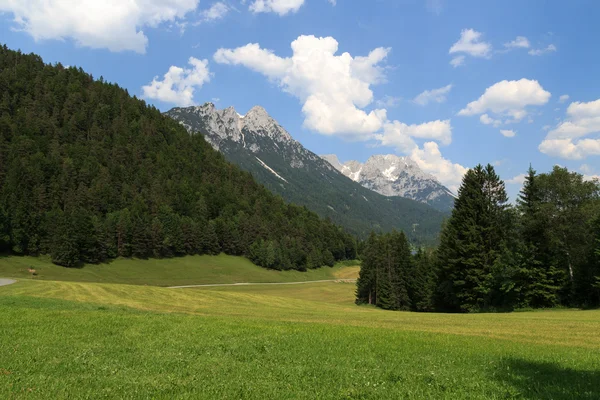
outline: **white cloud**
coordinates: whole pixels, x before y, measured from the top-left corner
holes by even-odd
[[[579,169],[582,172],[586,174],[592,174],[593,172],[593,168],[586,164],[582,164]]]
[[[524,184],[526,178],[526,174],[521,174],[505,181],[509,184],[514,184],[523,185],[523,182]]]
[[[492,125],[495,127],[499,127],[502,123],[502,121],[500,120],[491,118],[488,114],[482,114],[480,117],[480,122],[483,124],[488,125]]]
[[[35,41],[55,39],[56,40],[73,39],[77,45],[94,48],[106,48],[114,52],[130,50],[144,54],[149,41],[142,29],[146,27],[154,28],[165,22],[175,22],[179,27],[183,26],[181,22],[187,13],[196,9],[199,0],[102,0],[80,0],[76,1],[60,0],[0,0],[0,12],[12,13],[18,30],[22,30],[32,36]]]
[[[547,138],[550,139],[567,139],[583,137],[589,134],[600,132],[600,99],[586,103],[578,102],[571,103],[567,109],[567,113],[568,119],[559,124],[557,127],[549,132]]]
[[[392,108],[397,107],[400,103],[402,99],[402,98],[398,97],[390,96],[387,95],[382,98],[376,101],[376,105],[379,107],[384,108]]]
[[[548,53],[555,52],[557,51],[557,47],[553,44],[549,44],[546,48],[538,49],[532,49],[527,53],[533,56],[540,56]]]
[[[516,39],[510,42],[504,44],[504,47],[509,48],[528,48],[530,47],[530,43],[528,39],[526,37],[522,36],[517,36]]]
[[[285,91],[300,99],[305,117],[304,126],[326,135],[340,135],[357,139],[367,139],[374,133],[380,130],[387,119],[386,109],[377,109],[367,112],[362,109],[373,103],[373,94],[369,86],[384,81],[384,69],[378,64],[383,63],[390,49],[382,48],[374,49],[367,57],[353,57],[348,53],[337,55],[338,43],[333,37],[321,38],[310,36],[301,36],[291,44],[293,55],[286,58],[275,55],[272,51],[263,49],[257,44],[250,44],[234,49],[219,49],[214,56],[215,61],[222,64],[241,65],[263,74],[276,83]]]
[[[516,132],[513,130],[500,130],[500,133],[504,136],[510,138],[516,136]]]
[[[465,29],[461,31],[461,37],[457,42],[453,44],[449,51],[449,54],[463,53],[475,57],[488,58],[491,56],[492,44],[482,41],[482,34],[472,29]],[[464,55],[462,60],[452,59],[451,64],[455,67],[464,63]]]
[[[600,155],[600,139],[585,139],[574,142],[572,139],[545,139],[539,146],[539,150],[543,153],[548,155],[566,159],[575,159],[573,160],[583,159],[589,156],[596,156]]]
[[[509,81],[505,80],[497,83],[487,88],[483,95],[477,100],[470,103],[462,110],[457,114],[463,116],[469,116],[481,114],[489,112],[502,116],[510,117],[514,120],[506,122],[517,122],[523,119],[527,115],[526,106],[537,106],[545,104],[549,101],[551,94],[543,89],[541,85],[535,80],[522,79],[517,81]]]
[[[430,102],[434,102],[441,103],[446,101],[446,95],[449,93],[453,86],[452,83],[448,85],[438,89],[426,90],[414,98],[414,102],[420,105],[426,105]]]
[[[330,4],[332,4],[334,7],[337,3],[337,2],[336,0],[328,0]]]
[[[250,4],[249,9],[254,13],[268,13],[270,12],[275,13],[281,16],[284,16],[290,13],[294,13],[298,11],[304,3],[304,0],[256,0]]]
[[[365,111],[373,102],[371,86],[385,81],[385,69],[381,65],[391,49],[377,48],[364,57],[354,57],[348,53],[337,54],[339,44],[333,37],[321,38],[310,36],[301,36],[292,43],[292,56],[280,57],[254,43],[234,49],[219,49],[214,56],[215,61],[222,64],[241,65],[260,73],[276,84],[284,91],[298,98],[303,105],[302,110],[305,116],[304,127],[326,135],[334,135],[353,140],[376,140],[382,145],[395,147],[399,152],[411,155],[425,169],[446,184],[455,185],[460,182],[464,168],[443,158],[436,142],[427,142],[421,150],[415,139],[434,140],[446,145],[451,142],[452,129],[449,120],[408,125],[399,121],[389,121],[384,106],[396,105],[398,99],[389,97],[377,102],[381,108]]]
[[[422,170],[435,176],[443,184],[456,194],[461,183],[462,178],[468,169],[459,164],[454,163],[444,158],[439,150],[437,143],[433,142],[425,142],[422,149],[416,148],[411,152],[410,156],[419,166]]]
[[[394,147],[403,153],[410,153],[418,147],[413,138],[435,140],[439,142],[443,145],[447,145],[451,143],[452,139],[452,128],[449,120],[437,120],[421,124],[416,124],[408,125],[399,121],[387,122],[384,126],[383,134],[375,136],[383,144],[381,145]]]
[[[201,21],[207,22],[214,21],[224,18],[228,14],[231,9],[228,5],[223,2],[219,2],[214,3],[209,9],[204,10],[200,13],[201,17]]]
[[[564,103],[569,100],[570,96],[565,94],[566,95],[561,95],[559,99],[560,104],[561,103]]]
[[[202,87],[204,83],[210,82],[211,74],[208,67],[208,60],[200,60],[190,56],[189,63],[192,68],[182,68],[172,65],[164,76],[162,81],[155,77],[150,84],[142,87],[144,97],[181,106],[189,106],[194,104],[193,97],[195,90]]]
[[[465,59],[466,57],[462,55],[452,58],[452,59],[450,62],[451,65],[455,68],[462,66],[465,64]]]
[[[546,137],[539,147],[541,152],[549,155],[569,159],[581,159],[595,155],[600,155],[600,138],[592,138],[580,139],[586,136],[600,134],[600,99],[586,103],[578,102],[571,103],[567,109],[567,119],[559,124],[555,129],[549,131]]]
[[[600,184],[600,175],[583,175],[583,179],[586,181],[597,181],[599,182],[596,182]]]

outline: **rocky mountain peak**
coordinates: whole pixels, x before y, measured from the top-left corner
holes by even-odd
[[[446,188],[433,176],[421,170],[417,163],[410,158],[390,154],[371,156],[364,164],[354,160],[341,163],[335,155],[321,156],[343,174],[353,180],[368,188],[386,196],[400,196],[423,202],[432,205],[441,210],[446,211],[452,208],[453,202],[453,194]]]

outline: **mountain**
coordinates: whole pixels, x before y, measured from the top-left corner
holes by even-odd
[[[116,257],[157,258],[197,254],[226,254],[246,256],[258,265],[269,268],[305,270],[356,257],[356,240],[344,230],[303,207],[286,203],[254,180],[251,174],[228,162],[199,135],[191,135],[179,124],[116,85],[94,79],[80,69],[46,65],[40,57],[12,51],[0,46],[0,229],[0,253],[49,254],[53,262],[68,267],[108,260]],[[261,121],[247,118],[249,126],[260,126]]]
[[[256,179],[272,191],[290,202],[305,206],[362,237],[366,237],[371,230],[379,231],[404,230],[413,242],[433,242],[436,238],[445,214],[425,204],[399,197],[386,197],[367,189],[343,175],[328,162],[305,148],[297,141],[261,107],[253,107],[246,115],[240,115],[231,107],[219,111],[211,102],[200,106],[172,109],[165,114],[181,123],[191,135],[200,132],[213,147],[223,153],[226,158],[252,174]]]
[[[385,196],[400,196],[428,204],[441,211],[448,212],[452,210],[455,197],[453,193],[439,182],[435,177],[422,171],[416,163],[408,157],[399,157],[395,155],[376,155],[371,157],[363,164],[356,161],[349,161],[343,164],[338,159],[336,155],[323,155],[322,157],[343,174],[364,186]]]

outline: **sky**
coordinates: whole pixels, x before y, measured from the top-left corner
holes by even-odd
[[[212,102],[219,108],[234,107],[241,115],[259,104],[308,149],[318,154],[336,154],[341,161],[356,160],[363,162],[376,153],[408,156],[454,191],[466,170],[480,163],[492,163],[506,183],[509,194],[514,201],[530,163],[540,173],[560,164],[589,178],[600,176],[600,54],[598,50],[600,2],[593,0],[238,0],[0,0],[0,41],[13,49],[40,54],[46,62],[81,67],[95,77],[116,83],[162,110]]]

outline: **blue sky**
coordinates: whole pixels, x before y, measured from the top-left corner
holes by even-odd
[[[233,0],[229,1],[185,0],[80,0],[75,7],[67,0],[31,0],[23,2],[0,0],[0,40],[12,48],[40,54],[46,61],[80,66],[95,76],[117,83],[165,111],[174,106],[214,102],[220,109],[232,105],[242,114],[257,104],[262,106],[307,148],[319,154],[336,153],[342,161],[353,159],[364,161],[371,155],[392,153],[409,156],[452,189],[456,188],[465,169],[480,163],[495,163],[513,199],[520,187],[520,176],[531,164],[540,172],[559,164],[589,176],[600,175],[600,53],[598,49],[600,2],[589,0],[566,1],[396,0]]]

